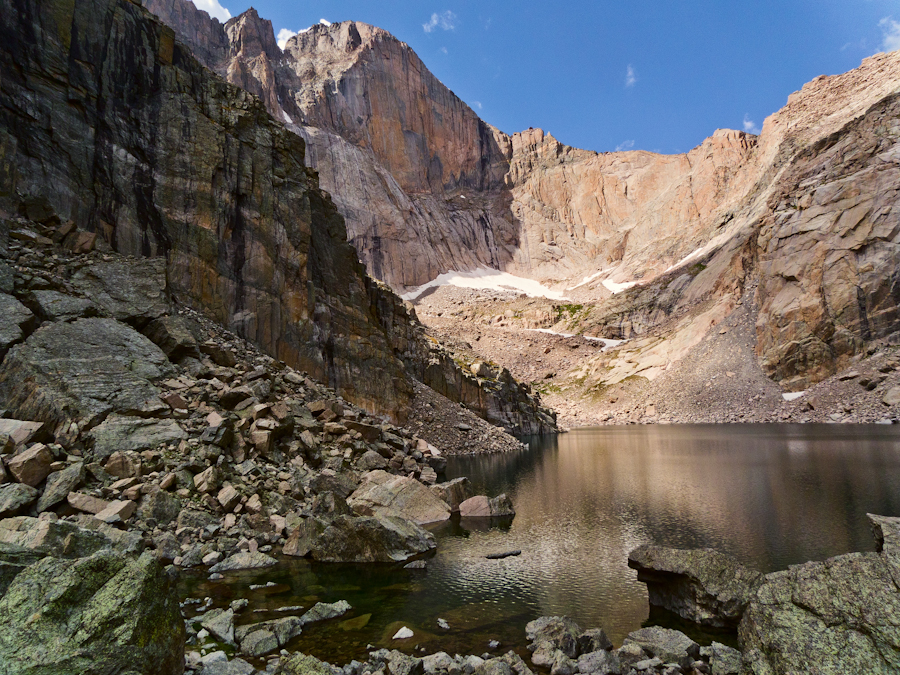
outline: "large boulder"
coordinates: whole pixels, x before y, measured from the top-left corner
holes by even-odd
[[[767,575],[754,595],[739,627],[739,638],[743,652],[744,672],[777,675],[800,672],[814,672],[823,675],[835,675],[849,673],[883,674],[900,672],[900,591],[900,519],[871,516],[881,551],[874,553],[851,553],[820,562],[811,562]]]
[[[435,484],[429,487],[433,494],[449,505],[452,513],[458,513],[460,509],[460,504],[473,496],[470,481],[465,477],[460,477],[447,482]]]
[[[42,319],[50,321],[66,321],[81,318],[88,318],[97,314],[97,309],[90,300],[75,297],[52,290],[39,290],[31,293],[31,298],[38,313]]]
[[[660,659],[664,663],[677,663],[685,670],[689,670],[691,666],[700,656],[700,646],[681,631],[654,626],[631,632],[626,638],[623,646],[633,644],[640,646],[651,657]]]
[[[102,460],[118,451],[139,451],[156,448],[160,443],[172,443],[187,438],[187,434],[175,419],[146,419],[139,417],[112,414],[90,432],[90,438],[93,442],[91,455],[94,459]]]
[[[399,562],[432,550],[436,547],[434,536],[414,523],[396,516],[355,517],[347,515],[341,515],[328,520],[313,517],[304,519],[291,534],[283,549],[284,554],[302,557],[311,557],[316,560],[330,562]]]
[[[90,298],[107,315],[136,326],[142,326],[166,313],[168,309],[166,294],[166,259],[159,257],[133,260],[122,260],[96,261],[75,273],[71,280],[72,286],[83,295]]]
[[[434,494],[430,489],[414,478],[393,475],[381,470],[375,470],[366,474],[362,483],[347,499],[348,505],[359,515],[398,515],[417,524],[421,524],[444,521],[450,518],[451,512],[449,505]]]
[[[173,368],[163,352],[149,340],[133,329],[112,319],[90,318],[72,322],[47,324],[36,331],[23,343],[14,347],[0,365],[0,403],[20,417],[45,422],[60,435],[74,419],[82,428],[93,426],[112,412],[144,416],[165,412],[168,408],[159,398],[160,391],[153,382],[171,373]]]
[[[762,581],[763,575],[757,571],[742,565],[734,557],[710,549],[682,550],[647,544],[639,547],[629,554],[628,565],[638,571],[638,580],[647,584],[650,604],[664,608],[698,624],[714,627],[737,627],[752,594]]]
[[[83,675],[117,673],[176,675],[183,673],[185,629],[179,606],[174,579],[151,554],[146,554],[137,559],[104,550],[90,557],[73,560],[45,558],[19,573],[0,600],[0,660],[5,675],[35,675],[47,673],[78,673]]]
[[[38,511],[44,511],[67,499],[68,494],[77,488],[85,480],[84,462],[77,462],[62,470],[50,474],[47,479],[45,489],[38,502],[37,507]]]
[[[486,496],[482,495],[469,498],[459,504],[459,512],[462,518],[470,518],[493,517],[498,518],[515,516],[515,511],[511,501],[506,494],[502,494],[494,498],[489,498]]]
[[[140,552],[143,548],[143,540],[139,534],[117,529],[92,517],[86,517],[84,523],[91,527],[81,526],[75,523],[61,520],[53,521],[24,516],[18,516],[0,520],[0,543],[10,544],[54,556],[68,558],[85,557],[103,550],[114,550],[127,553]]]

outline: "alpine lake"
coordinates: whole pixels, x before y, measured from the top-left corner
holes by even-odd
[[[678,628],[705,644],[713,639],[737,646],[734,634],[704,634],[670,614],[648,608],[646,589],[626,563],[629,551],[646,542],[679,548],[715,548],[765,572],[853,551],[875,550],[866,514],[900,515],[900,425],[669,425],[584,428],[550,438],[529,438],[529,449],[510,454],[451,457],[443,480],[467,475],[476,494],[509,494],[517,512],[513,520],[455,519],[430,528],[439,546],[425,569],[404,569],[402,565],[318,563],[283,557],[275,568],[226,574],[225,579],[209,581],[204,570],[184,571],[181,590],[186,598],[210,598],[215,608],[245,597],[250,605],[238,614],[237,624],[284,617],[286,610],[301,613],[317,602],[348,601],[353,608],[342,617],[309,625],[288,647],[339,665],[363,659],[369,649],[387,647],[421,655],[442,651],[463,654],[503,653],[512,649],[525,656],[525,623],[543,615],[570,615],[584,628],[602,627],[617,646],[630,631],[652,624]],[[414,632],[413,638],[393,641],[392,636],[404,625]],[[519,550],[521,555],[489,560],[487,555]]]

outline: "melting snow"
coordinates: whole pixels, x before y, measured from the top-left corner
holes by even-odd
[[[618,340],[582,335],[582,338],[589,341],[602,342],[604,346],[603,351],[616,346],[625,342],[625,340]],[[566,338],[576,337],[576,334],[572,334],[559,332],[549,329],[540,329],[527,329],[535,332],[539,332],[547,334],[555,335]]]
[[[587,284],[603,274],[605,270],[602,270],[584,278],[581,282],[574,286],[568,288],[565,290],[574,290]]]
[[[607,279],[602,282],[605,287],[614,294],[621,292],[630,288],[638,284],[639,283],[635,281],[631,282],[624,282],[618,283]]]
[[[433,280],[400,296],[405,300],[414,300],[420,297],[427,290],[446,285],[450,285],[465,288],[502,291],[518,291],[532,297],[544,297],[549,299],[562,300],[566,299],[562,292],[552,291],[536,281],[496,270],[487,268],[466,272],[457,272],[452,270],[440,275]]]

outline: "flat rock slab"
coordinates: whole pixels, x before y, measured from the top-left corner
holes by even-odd
[[[159,399],[160,391],[152,382],[172,374],[173,368],[163,352],[149,340],[133,329],[115,320],[95,318],[78,320],[71,323],[52,323],[39,328],[22,344],[15,346],[0,365],[0,402],[18,417],[48,422],[53,429],[64,426],[74,419],[83,427],[91,427],[111,413],[147,416],[165,411],[169,408]]]
[[[276,564],[276,560],[269,556],[257,551],[258,552],[241,552],[233,555],[210,568],[210,572],[215,573],[246,569],[255,569],[268,567]]]
[[[166,258],[144,258],[136,260],[117,260],[97,262],[83,268],[73,275],[71,281],[73,287],[83,295],[90,298],[107,315],[133,325],[142,325],[165,314],[168,310],[166,295]]]
[[[80,318],[87,318],[99,314],[96,306],[89,300],[72,296],[51,290],[42,290],[32,292],[31,296],[41,318],[50,321],[68,321]]]
[[[169,419],[147,419],[139,417],[116,415],[110,415],[105,421],[91,430],[90,437],[93,441],[91,456],[97,460],[103,460],[118,451],[141,451],[155,448],[162,443],[176,443],[181,440],[187,438],[187,434],[177,421]]]

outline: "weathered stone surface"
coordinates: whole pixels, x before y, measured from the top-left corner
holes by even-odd
[[[47,479],[46,485],[37,505],[38,511],[44,511],[67,499],[68,494],[75,489],[84,481],[85,475],[83,462],[78,462],[60,471],[51,473]]]
[[[54,323],[43,326],[30,336],[26,342],[13,348],[0,366],[0,400],[19,416],[45,422],[52,428],[66,427],[73,419],[83,426],[92,426],[111,413],[147,415],[165,410],[166,406],[158,398],[160,392],[152,382],[171,373],[171,366],[163,353],[151,342],[131,328],[112,319],[78,319],[71,323]]]
[[[828,675],[848,672],[891,673],[900,668],[900,630],[895,619],[900,609],[900,593],[896,591],[900,573],[900,519],[871,516],[880,549],[879,553],[852,553],[820,562],[811,562],[767,575],[754,595],[739,627],[744,672],[775,674],[787,674],[800,670]]]
[[[216,466],[211,466],[195,476],[193,480],[194,485],[198,492],[205,493],[213,493],[217,492],[221,484],[222,478],[222,471]]]
[[[0,597],[3,596],[15,577],[30,565],[45,557],[42,553],[36,552],[26,548],[4,543],[0,543]]]
[[[176,362],[184,356],[195,356],[199,354],[199,346],[194,334],[196,327],[192,321],[180,315],[164,316],[154,320],[142,332],[163,351],[172,362]]]
[[[5,354],[11,345],[21,341],[25,336],[25,329],[34,319],[32,312],[15,298],[5,293],[0,293],[0,316],[5,317],[0,327],[0,355]]]
[[[740,675],[742,667],[742,657],[740,652],[735,649],[714,641],[710,646],[700,648],[700,657],[710,665],[711,675]]]
[[[289,658],[283,665],[284,672],[288,675],[336,675],[336,669],[312,656],[297,652],[289,657]]]
[[[110,524],[127,522],[134,513],[136,509],[136,502],[129,500],[114,500],[107,505],[104,509],[97,513],[93,516],[102,522]]]
[[[204,614],[200,622],[202,626],[220,640],[229,644],[235,644],[234,610],[229,609],[214,609]]]
[[[577,663],[579,672],[587,674],[592,673],[617,673],[622,672],[621,668],[622,664],[615,653],[605,650],[599,650],[583,654],[578,658]]]
[[[440,483],[430,486],[430,490],[440,499],[449,505],[452,513],[458,513],[460,510],[460,504],[473,496],[471,485],[466,477],[460,477],[444,483]]]
[[[763,575],[757,571],[742,565],[733,557],[710,549],[681,550],[646,544],[629,553],[628,565],[638,571],[638,580],[647,584],[650,603],[676,613],[684,618],[702,625],[717,627],[737,627],[752,595],[762,581]]]
[[[0,518],[4,518],[17,515],[27,509],[27,507],[35,502],[40,494],[38,490],[28,485],[19,483],[13,483],[0,486]]]
[[[96,514],[104,510],[109,506],[109,502],[100,498],[75,492],[70,492],[66,498],[69,505],[76,509],[87,513]]]
[[[166,295],[166,265],[164,260],[159,259],[98,261],[79,270],[71,279],[73,287],[85,296],[90,298],[108,316],[133,325],[142,326],[166,313],[168,306]]]
[[[459,510],[461,517],[506,517],[515,515],[515,511],[509,498],[504,494],[494,498],[489,498],[485,496],[477,496],[469,498],[459,504]]]
[[[42,422],[36,421],[26,421],[14,419],[0,419],[0,434],[8,435],[15,445],[22,445],[34,440],[39,440],[42,435],[46,425]]]
[[[48,321],[68,321],[79,318],[87,318],[98,315],[97,309],[91,301],[51,290],[34,291],[31,295],[40,317]]]
[[[256,569],[268,567],[276,564],[276,560],[265,554],[260,552],[250,552],[246,551],[237,553],[210,568],[210,572],[214,573],[231,571],[245,569]]]
[[[412,522],[396,516],[357,517],[342,515],[328,521],[313,517],[304,519],[290,535],[284,547],[285,554],[328,562],[399,562],[434,549],[436,545],[433,535]]]
[[[38,443],[12,457],[7,464],[9,472],[20,482],[36,488],[50,473],[50,467],[54,460],[52,453],[46,445]]]
[[[7,543],[54,556],[68,558],[86,557],[102,550],[113,550],[123,553],[138,553],[144,548],[141,537],[137,534],[116,529],[91,517],[84,523],[87,527],[65,521],[49,521],[23,516],[18,516],[0,520],[0,543]]]
[[[228,659],[224,652],[215,652],[222,658],[210,659],[208,657],[213,655],[211,654],[203,658],[203,667],[200,671],[200,675],[253,675],[258,672],[252,665],[240,658]]]
[[[660,658],[663,663],[677,663],[686,670],[700,656],[700,648],[698,644],[679,631],[675,630],[657,627],[649,627],[630,633],[626,638],[624,644],[636,644],[652,657]]]
[[[178,675],[184,671],[184,628],[173,578],[166,573],[158,561],[148,553],[137,560],[106,551],[73,561],[45,558],[18,574],[0,601],[0,660],[11,675],[52,672],[105,673],[109,672],[158,673],[162,675]]]
[[[173,443],[184,439],[188,436],[177,421],[169,419],[146,419],[138,417],[113,414],[89,432],[93,441],[92,458],[102,460],[118,451],[133,452],[156,448],[160,443]]]
[[[578,654],[578,636],[583,632],[575,621],[568,617],[552,616],[546,616],[530,622],[526,625],[526,638],[532,643],[530,649],[536,653],[549,651],[550,655],[557,650],[562,651],[568,658],[576,658]],[[539,658],[536,662],[533,657],[534,664],[550,666],[552,662],[542,662]]]
[[[398,515],[417,524],[445,521],[450,517],[450,508],[424,485],[413,478],[392,475],[381,469],[366,474],[361,485],[347,499],[348,505],[357,513],[363,515]]]
[[[303,625],[314,622],[333,618],[341,616],[352,608],[348,602],[342,600],[334,603],[326,603],[318,602],[309,610],[300,617],[300,620]]]

